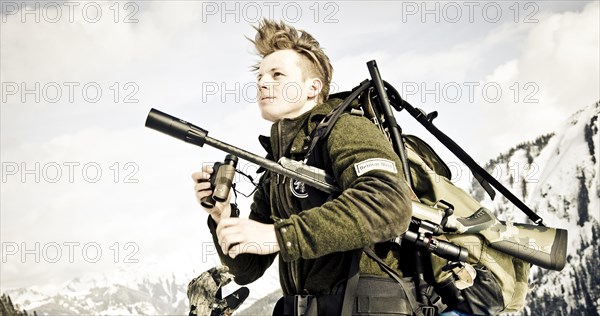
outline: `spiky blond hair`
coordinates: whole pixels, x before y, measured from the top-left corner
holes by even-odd
[[[333,69],[328,57],[324,52],[319,43],[312,35],[302,30],[298,30],[282,21],[278,22],[265,19],[258,24],[258,26],[254,26],[257,32],[254,40],[248,38],[254,45],[258,55],[262,58],[276,51],[281,50],[290,49],[296,51],[301,57],[300,66],[303,71],[304,77],[310,76],[319,78],[323,83],[323,87],[316,102],[322,102],[327,100],[330,90],[330,86]],[[255,72],[259,69],[260,64],[255,64],[252,67]]]

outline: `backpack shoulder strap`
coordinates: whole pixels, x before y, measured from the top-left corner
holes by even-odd
[[[430,296],[428,299],[430,304],[419,303],[416,298],[416,292],[415,285],[411,282],[403,279],[376,254],[373,250],[366,246],[363,250],[371,259],[375,260],[384,271],[392,278],[400,284],[406,294],[408,300],[414,315],[421,316],[430,316],[434,308],[436,314],[444,310],[447,306],[443,303],[441,299],[433,290],[432,285],[427,285],[427,291]]]
[[[350,94],[346,97],[342,103],[328,114],[317,126],[313,132],[311,139],[312,139],[311,143],[305,157],[305,162],[307,161],[316,147],[318,143],[322,140],[327,138],[333,127],[339,118],[346,110],[352,102],[355,99],[364,91],[370,86],[370,80],[364,80],[358,87],[354,88]]]

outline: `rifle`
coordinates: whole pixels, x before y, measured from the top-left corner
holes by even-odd
[[[403,240],[414,242],[437,255],[452,261],[466,261],[468,253],[466,249],[446,241],[436,239],[433,235],[446,234],[478,234],[488,241],[490,247],[546,269],[562,270],[566,262],[567,230],[524,224],[502,223],[490,212],[482,208],[467,218],[457,217],[452,214],[452,207],[447,205],[441,208],[437,205],[430,206],[417,202],[413,202],[413,220],[418,221],[433,234],[425,234],[409,231],[402,236]],[[340,193],[340,189],[333,178],[323,170],[284,157],[277,162],[267,159],[208,136],[208,131],[188,122],[152,108],[147,117],[145,126],[189,143],[202,147],[206,144],[210,146],[249,161],[275,173],[283,175],[330,194]]]

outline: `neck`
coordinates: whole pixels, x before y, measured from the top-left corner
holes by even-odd
[[[299,117],[313,109],[317,104],[316,100],[314,99],[309,99],[301,108],[296,111],[289,113],[280,119],[293,119]]]

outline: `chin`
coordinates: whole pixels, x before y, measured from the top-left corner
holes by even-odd
[[[274,123],[279,120],[276,116],[272,115],[272,114],[265,111],[261,111],[261,117],[265,120]]]

